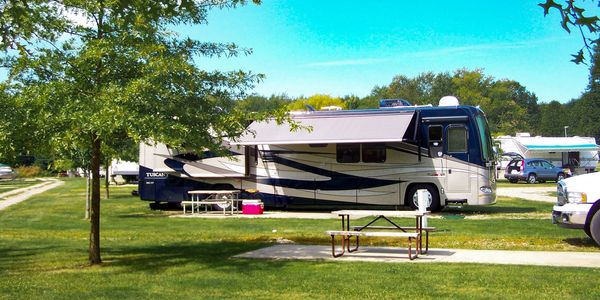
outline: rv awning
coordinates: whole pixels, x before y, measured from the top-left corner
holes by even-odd
[[[572,137],[564,137],[540,138],[533,137],[529,138],[522,138],[518,140],[528,151],[549,152],[557,152],[580,151],[596,151],[600,149],[593,139],[594,138]]]
[[[292,119],[304,126],[310,127],[312,130],[300,129],[292,132],[288,124],[277,125],[275,121],[253,122],[249,127],[250,131],[231,144],[236,145],[269,145],[302,144],[347,143],[392,142],[397,142],[405,140],[405,134],[411,123],[414,113],[413,111],[392,112],[357,112],[351,113],[345,112],[317,113],[296,116]],[[407,134],[412,138],[412,132]]]

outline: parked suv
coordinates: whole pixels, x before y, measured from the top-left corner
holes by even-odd
[[[560,181],[566,177],[563,169],[555,166],[547,160],[535,158],[530,158],[528,159],[519,159],[511,161],[506,168],[504,176],[507,179],[512,183],[516,183],[520,180],[525,181],[532,184],[537,182],[554,181]]]

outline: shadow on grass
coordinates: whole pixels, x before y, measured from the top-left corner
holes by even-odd
[[[591,238],[587,237],[584,237],[580,238],[567,238],[563,240],[565,242],[570,245],[585,248],[596,249],[600,247],[600,246],[595,243]]]
[[[11,248],[7,248],[3,246],[0,246],[0,274],[5,271],[9,271],[12,269],[21,269],[24,265],[28,265],[28,262],[32,262],[34,260],[42,253],[47,253],[55,251],[60,247],[50,246],[28,247]]]
[[[267,243],[262,243],[208,242],[203,242],[199,243],[193,243],[162,245],[155,245],[144,247],[139,247],[131,246],[115,248],[104,248],[103,255],[103,265],[118,268],[123,268],[122,272],[128,273],[132,271],[159,272],[171,268],[175,266],[179,267],[187,265],[199,265],[213,269],[226,269],[229,271],[244,272],[255,269],[260,266],[264,267],[265,262],[261,261],[241,259],[232,259],[232,256],[271,245]],[[282,263],[280,262],[267,263],[271,269]]]

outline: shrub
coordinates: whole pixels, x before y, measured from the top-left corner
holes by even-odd
[[[41,172],[41,168],[37,166],[22,166],[17,168],[16,167],[17,176],[20,178],[30,178],[39,176]]]

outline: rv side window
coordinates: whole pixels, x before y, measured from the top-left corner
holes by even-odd
[[[448,147],[448,152],[467,152],[467,132],[465,127],[448,127],[448,139],[447,143]]]
[[[362,161],[366,163],[382,163],[386,161],[386,149],[385,144],[373,143],[367,144],[362,144]]]
[[[336,144],[336,159],[338,163],[356,163],[360,161],[360,144]]]

